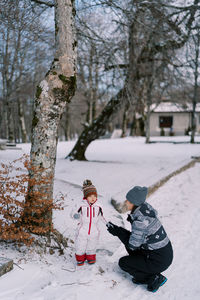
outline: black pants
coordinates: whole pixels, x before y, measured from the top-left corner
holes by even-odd
[[[121,269],[127,272],[135,278],[138,282],[144,283],[151,284],[155,277],[155,275],[159,274],[168,268],[172,262],[173,258],[173,252],[172,247],[170,241],[166,246],[160,249],[154,250],[147,250],[139,249],[134,251],[130,251],[128,256],[121,257],[119,261],[119,265]]]

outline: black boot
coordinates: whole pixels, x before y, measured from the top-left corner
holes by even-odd
[[[136,284],[147,284],[147,281],[140,281],[136,279],[133,277],[132,280],[133,283]]]
[[[159,289],[159,287],[163,285],[167,280],[167,278],[161,274],[157,275],[156,274],[155,278],[152,283],[149,283],[147,287],[148,291],[155,292]]]

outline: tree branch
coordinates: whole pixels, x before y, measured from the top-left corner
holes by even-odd
[[[108,71],[112,69],[124,69],[128,67],[128,64],[119,64],[115,65],[105,66],[104,71]]]
[[[53,3],[48,2],[39,0],[31,0],[31,2],[35,2],[37,4],[41,5],[45,5],[52,8],[53,7],[56,5]]]
[[[162,52],[163,50],[172,49],[178,49],[182,47],[188,39],[191,31],[192,25],[195,19],[195,14],[197,10],[197,6],[196,4],[198,4],[200,0],[195,0],[194,3],[194,5],[191,6],[190,11],[191,12],[190,15],[188,22],[186,24],[186,28],[188,29],[188,33],[187,34],[183,34],[181,38],[181,29],[180,32],[180,37],[177,41],[173,39],[174,40],[168,40],[165,45],[155,45],[154,51],[158,52]],[[178,30],[176,28],[175,32],[178,34]]]

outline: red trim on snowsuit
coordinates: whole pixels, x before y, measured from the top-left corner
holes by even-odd
[[[90,204],[90,220],[88,234],[90,235],[91,228],[92,220],[92,208]]]
[[[89,203],[88,200],[83,198],[85,200],[86,200],[89,206],[88,208],[87,206],[87,216],[88,218],[90,213],[90,219],[88,233],[89,236],[91,231],[92,217],[92,212],[91,207],[92,209],[92,204]],[[101,215],[105,223],[107,223],[106,219],[104,218],[102,209],[99,205],[98,208],[99,206],[99,211],[97,215],[98,217],[101,213]],[[93,207],[93,216],[95,219],[95,207]],[[78,211],[79,213],[80,211],[82,215],[82,207],[80,207]],[[93,203],[94,204],[97,200]],[[80,229],[79,230],[80,232]]]
[[[94,203],[91,203],[87,200],[89,199],[82,198],[85,200],[86,200],[89,205],[90,211],[90,213],[88,207],[87,209],[87,217],[89,217],[88,212],[90,215],[90,220],[88,234],[89,236],[91,231],[92,217],[92,205],[96,203],[97,201],[97,197],[96,200]],[[95,209],[93,206],[93,217],[95,217]]]

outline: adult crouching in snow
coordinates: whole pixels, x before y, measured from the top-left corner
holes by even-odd
[[[128,216],[127,220],[131,223],[132,230],[131,232],[121,227],[115,225],[111,222],[107,223],[107,230],[113,235],[118,237],[125,246],[129,255],[120,258],[119,263],[120,268],[133,276],[132,279],[133,283],[138,284],[147,284],[147,289],[152,292],[156,292],[168,279],[160,273],[164,271],[171,265],[173,258],[173,252],[171,243],[160,221],[157,216],[157,212],[149,203],[145,202],[148,190],[146,187],[135,186],[127,193],[125,202],[127,209],[132,212]]]

